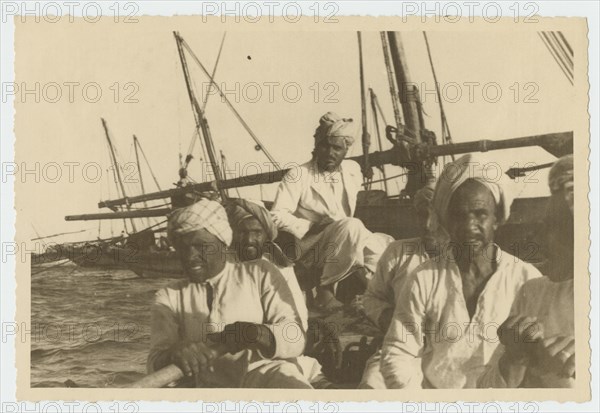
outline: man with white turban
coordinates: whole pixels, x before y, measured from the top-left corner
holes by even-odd
[[[496,179],[490,179],[486,173],[486,166],[468,154],[447,165],[438,180],[433,200],[434,214],[450,238],[447,246],[441,249],[440,255],[421,264],[409,275],[397,298],[393,319],[384,340],[382,351],[381,371],[388,388],[402,388],[416,386],[428,388],[474,388],[498,344],[496,329],[507,317],[516,295],[525,281],[542,276],[534,267],[503,251],[494,242],[495,229],[508,218],[511,202]],[[420,359],[421,371],[415,369],[415,359]]]
[[[312,388],[301,372],[296,360],[305,348],[305,333],[288,284],[276,266],[264,260],[240,262],[229,254],[227,248],[232,242],[232,232],[225,209],[218,202],[203,199],[193,205],[175,210],[169,217],[167,230],[169,238],[176,249],[188,279],[157,291],[152,311],[151,349],[148,359],[148,371],[154,371],[174,363],[190,378],[194,378],[196,387],[255,387],[278,388]]]
[[[364,284],[373,272],[380,255],[392,239],[382,234],[372,234],[361,221],[353,217],[357,196],[362,184],[362,174],[358,163],[344,159],[349,147],[353,144],[356,128],[352,119],[342,118],[330,111],[321,117],[319,127],[315,130],[313,156],[311,160],[288,172],[279,186],[271,212],[275,223],[280,230],[290,233],[295,237],[300,255],[297,263],[316,276],[317,292],[315,302],[318,308],[328,311],[334,310],[342,305],[334,296],[335,285],[354,272]]]
[[[575,383],[574,296],[574,236],[573,203],[573,155],[568,155],[556,161],[549,173],[549,184],[551,195],[544,223],[545,250],[548,262],[544,271],[546,276],[528,282],[523,286],[513,304],[510,316],[499,328],[500,344],[489,367],[479,380],[478,387],[515,388],[519,387],[534,388],[573,388]]]

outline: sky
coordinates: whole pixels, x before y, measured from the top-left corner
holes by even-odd
[[[137,24],[84,23],[46,24],[17,23],[16,28],[16,116],[17,212],[42,235],[89,229],[88,233],[73,235],[69,239],[98,236],[98,222],[65,222],[64,215],[99,212],[97,202],[117,197],[101,118],[105,119],[128,181],[126,188],[129,195],[141,193],[132,142],[134,133],[139,139],[162,189],[171,188],[178,178],[179,153],[186,154],[194,131],[194,120],[172,31],[177,29],[204,65],[212,71],[224,30],[202,25],[201,18],[141,18]],[[306,162],[310,157],[314,130],[321,115],[330,110],[360,122],[361,110],[357,37],[355,29],[262,31],[256,28],[228,30],[215,78],[236,109],[280,164]],[[501,139],[578,129],[572,120],[583,109],[577,102],[575,89],[567,80],[534,30],[427,30],[446,115],[455,143],[483,139]],[[231,177],[270,170],[264,153],[254,150],[255,144],[218,95],[210,95],[205,112],[217,150],[224,151]],[[422,31],[404,30],[402,36],[412,80],[420,87],[426,127],[441,137],[440,113]],[[366,86],[375,90],[388,123],[394,120],[379,32],[375,30],[362,31]],[[498,163],[503,170],[516,166],[550,162],[555,158],[538,147],[486,153],[481,159]],[[518,197],[541,196],[548,194],[545,170],[527,179],[509,183],[510,190]],[[188,63],[198,99],[204,99],[208,79],[187,54]],[[272,201],[277,185],[240,189],[240,195]],[[582,29],[564,32],[578,57],[585,54]],[[197,141],[189,175],[197,181],[203,181],[200,147]],[[144,163],[140,169],[147,192],[157,190]],[[374,150],[378,149],[371,113],[368,120]],[[103,221],[100,236],[110,236],[110,223]],[[397,193],[405,183],[390,182],[390,193]],[[349,155],[359,155],[361,148],[358,139]],[[401,172],[397,168],[387,167],[388,176]],[[118,220],[112,225],[117,234],[123,227]],[[21,230],[35,235],[30,227]],[[390,147],[383,137],[385,150]]]

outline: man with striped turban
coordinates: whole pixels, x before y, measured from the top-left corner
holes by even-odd
[[[510,316],[499,328],[500,344],[487,371],[480,379],[478,385],[484,388],[495,387],[504,388],[508,387],[545,388],[573,388],[575,383],[574,296],[574,266],[573,173],[573,155],[568,155],[556,161],[549,173],[549,185],[551,194],[544,222],[544,233],[546,252],[548,263],[544,272],[546,276],[528,282],[523,286],[514,302]]]
[[[316,284],[315,302],[318,309],[329,311],[339,309],[342,305],[335,297],[334,290],[336,285],[353,273],[357,275],[356,280],[361,280],[363,291],[367,280],[374,271],[380,255],[392,238],[381,234],[372,234],[361,221],[353,217],[358,193],[362,183],[362,174],[358,163],[344,159],[349,147],[353,144],[356,129],[354,121],[329,112],[322,116],[314,135],[313,158],[308,162],[290,170],[283,179],[278,189],[272,209],[273,220],[279,229],[293,235],[299,251],[297,264],[304,268],[314,281],[303,288],[310,289]]]
[[[500,325],[507,317],[517,292],[525,282],[541,275],[534,267],[503,251],[494,242],[495,229],[508,218],[511,202],[498,180],[489,178],[487,166],[470,155],[466,155],[447,165],[438,180],[433,199],[434,216],[450,238],[447,246],[441,249],[440,255],[421,264],[408,276],[397,298],[394,315],[383,343],[381,369],[387,388],[400,388],[420,386],[427,388],[474,388],[498,344],[498,336],[492,327]],[[415,359],[420,359],[420,372],[415,366]]]
[[[225,209],[215,201],[203,199],[190,206],[175,210],[169,217],[167,230],[170,240],[175,247],[188,278],[157,292],[152,312],[151,350],[148,359],[148,371],[154,371],[171,364],[178,365],[187,376],[195,378],[195,387],[224,387],[312,388],[298,367],[296,359],[304,351],[305,333],[289,287],[278,268],[265,260],[241,262],[232,257],[227,248],[232,243],[232,232]]]
[[[298,283],[292,264],[285,256],[277,244],[273,242],[279,233],[262,201],[253,201],[239,198],[229,200],[226,208],[233,231],[233,247],[241,261],[264,259],[276,265],[283,275],[292,293],[303,326],[307,331],[307,344],[305,350],[306,355],[298,358],[299,365],[309,381],[316,386],[326,385],[326,381],[321,373],[321,367],[315,358],[326,361],[325,366],[325,374],[330,368],[335,368],[340,360],[341,356],[341,347],[335,329],[318,319],[309,319],[305,298]]]

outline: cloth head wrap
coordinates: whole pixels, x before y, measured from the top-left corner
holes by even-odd
[[[567,155],[558,159],[554,164],[550,170],[548,180],[551,193],[553,194],[563,189],[565,183],[569,182],[573,182],[574,177],[573,168],[573,155]]]
[[[277,228],[274,223],[269,212],[260,201],[252,201],[239,198],[231,200],[227,208],[227,210],[231,225],[235,228],[244,220],[250,218],[256,218],[260,223],[267,235],[269,241],[273,241],[277,237],[278,233]]]
[[[330,137],[338,137],[343,138],[346,148],[350,147],[354,142],[356,134],[355,122],[350,118],[342,118],[338,115],[332,112],[328,112],[319,119],[319,126],[316,130],[314,136],[316,145],[320,143],[323,140]]]
[[[201,200],[187,207],[177,209],[168,216],[167,232],[168,236],[171,241],[184,234],[203,229],[211,233],[228,246],[232,243],[232,232],[225,209],[216,201],[205,199]]]
[[[500,185],[500,181],[504,175],[501,171],[499,177],[495,170],[487,170],[485,163],[476,159],[472,154],[467,154],[458,159],[454,162],[448,163],[444,168],[436,186],[433,201],[433,208],[436,217],[441,225],[446,229],[448,228],[448,209],[451,198],[455,191],[468,179],[472,179],[482,184],[492,192],[496,205],[496,219],[499,224],[504,223],[509,217],[512,201]]]

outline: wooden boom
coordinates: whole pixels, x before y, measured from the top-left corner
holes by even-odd
[[[416,146],[418,157],[423,159],[445,155],[496,150],[532,146],[540,146],[557,157],[573,152],[573,132],[556,133],[530,136],[496,141],[492,140],[482,140],[469,142],[432,146]],[[135,196],[99,202],[98,208],[113,208],[127,203],[132,204],[146,201],[166,198],[196,191],[200,192],[213,190],[217,190],[215,180],[182,187]],[[271,183],[280,181],[290,169],[286,169],[245,176],[221,181],[221,187],[225,189]],[[401,165],[401,161],[398,151],[394,148],[389,150],[374,152],[369,155],[371,166],[378,166],[386,164]],[[350,159],[361,163],[362,155]]]

